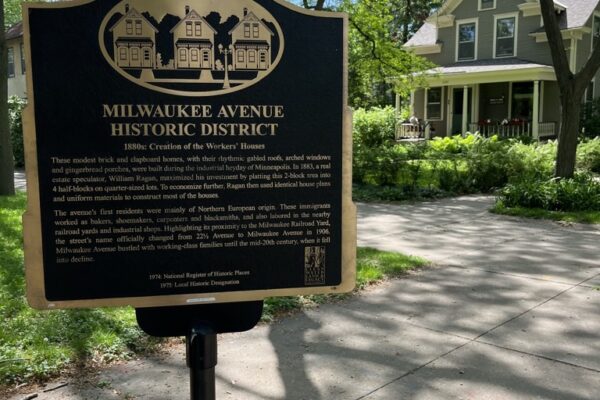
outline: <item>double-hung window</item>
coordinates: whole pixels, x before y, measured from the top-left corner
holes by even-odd
[[[495,9],[496,7],[496,0],[479,0],[479,11]]]
[[[477,19],[473,20],[466,20],[458,21],[457,26],[457,38],[456,61],[466,61],[475,60],[477,57]]]
[[[15,65],[14,48],[12,47],[8,47],[7,51],[8,65],[8,69],[7,74],[8,72],[8,77],[11,78],[15,76]]]
[[[426,100],[427,120],[441,120],[442,116],[442,107],[443,87],[432,87],[426,90]]]
[[[510,14],[512,15],[495,16],[495,25],[494,58],[512,57],[516,56],[517,19],[517,14]]]

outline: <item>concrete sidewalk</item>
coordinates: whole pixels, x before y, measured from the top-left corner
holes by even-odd
[[[469,196],[411,205],[390,205],[372,204],[359,206],[359,245],[419,255],[434,261],[437,265],[402,279],[390,281],[344,302],[324,306],[245,333],[225,335],[219,338],[219,363],[217,367],[217,399],[387,400],[406,399],[600,399],[600,230],[597,226],[565,225],[544,221],[534,221],[493,215],[486,212],[493,200],[485,196]],[[170,354],[111,366],[81,383],[75,382],[49,393],[40,393],[38,400],[77,399],[189,399],[189,393],[183,346],[177,346]]]

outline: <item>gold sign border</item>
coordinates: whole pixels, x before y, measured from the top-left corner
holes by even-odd
[[[356,266],[356,208],[352,200],[352,111],[347,105],[348,51],[348,14],[306,10],[281,0],[271,0],[295,12],[315,17],[338,18],[343,19],[343,99],[342,182],[342,280],[339,286],[309,287],[209,293],[113,298],[60,301],[47,301],[45,290],[41,222],[41,213],[35,120],[34,115],[35,98],[33,88],[34,66],[31,62],[31,43],[29,23],[29,10],[40,8],[64,8],[80,6],[97,0],[75,0],[61,3],[23,3],[23,14],[25,53],[28,70],[26,77],[28,104],[23,113],[23,122],[27,185],[27,207],[23,217],[25,267],[27,288],[27,300],[31,307],[38,309],[83,308],[113,306],[151,307],[236,302],[261,300],[267,297],[349,292],[355,288]]]

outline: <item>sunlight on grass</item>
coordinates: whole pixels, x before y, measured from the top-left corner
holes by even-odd
[[[593,224],[600,224],[600,211],[576,211],[572,212],[552,211],[536,208],[512,207],[506,207],[501,202],[497,202],[490,210],[490,212],[498,214],[528,218],[539,219],[544,219],[567,222]]]
[[[56,374],[67,365],[75,361],[109,361],[129,358],[135,351],[144,351],[156,345],[157,341],[144,334],[137,326],[133,309],[128,308],[40,311],[31,309],[27,304],[25,296],[25,284],[23,260],[23,247],[21,217],[25,208],[26,196],[23,192],[14,196],[0,197],[0,319],[4,322],[0,331],[0,385],[47,378]]]

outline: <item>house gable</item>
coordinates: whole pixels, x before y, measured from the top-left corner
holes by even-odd
[[[406,43],[405,48],[413,50],[417,54],[423,55],[431,61],[440,65],[449,65],[456,62],[458,49],[458,22],[477,18],[479,21],[476,32],[478,47],[475,52],[478,60],[492,59],[511,52],[498,53],[501,42],[506,43],[509,39],[502,35],[498,35],[497,28],[498,21],[507,22],[498,17],[504,15],[514,15],[514,57],[518,57],[542,64],[551,64],[552,62],[548,46],[545,42],[545,34],[540,15],[534,11],[539,8],[538,0],[496,0],[493,7],[482,9],[481,0],[447,0],[427,21],[411,39]],[[563,0],[554,3],[560,14],[560,20],[566,48],[576,51],[573,55],[573,60],[581,58],[580,52],[585,48],[590,48],[589,39],[586,44],[572,45],[573,40],[579,41],[591,32],[592,15],[600,0]]]
[[[232,37],[233,40],[238,39],[244,39],[249,37],[244,35],[244,29],[246,29],[247,24],[258,24],[259,28],[258,36],[251,35],[253,32],[250,33],[250,37],[254,39],[266,40],[270,40],[270,37],[275,35],[271,30],[266,24],[250,11],[228,32]]]
[[[154,42],[154,36],[159,30],[140,13],[134,8],[130,8],[110,29],[115,37],[146,37],[151,38]]]
[[[174,34],[179,37],[183,37],[196,36],[202,38],[214,38],[214,36],[217,32],[207,21],[194,10],[193,9],[187,13],[185,17],[176,24],[169,32]],[[188,35],[186,31],[186,23],[195,23],[197,22],[201,24],[201,35],[194,35],[195,31],[192,32],[192,35]],[[204,28],[208,28],[208,30]]]

